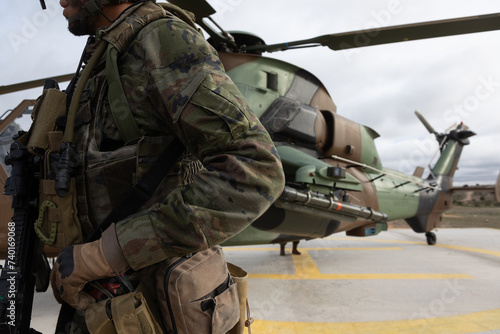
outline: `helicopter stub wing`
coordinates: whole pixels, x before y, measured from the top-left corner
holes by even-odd
[[[291,42],[270,45],[258,46],[248,46],[245,50],[250,51],[257,50],[271,52],[301,47],[316,46],[327,46],[334,51],[377,45],[401,42],[440,37],[498,30],[500,29],[500,13],[490,14],[453,19],[433,21],[380,28],[363,30],[334,34],[320,36],[309,39]]]

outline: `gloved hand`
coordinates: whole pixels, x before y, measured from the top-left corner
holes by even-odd
[[[84,244],[71,246],[64,248],[61,252],[51,272],[51,284],[55,298],[61,303],[64,301],[76,309],[83,310],[87,308],[89,304],[95,302],[93,298],[83,290],[86,283],[102,278],[113,277],[126,271],[129,267],[124,257],[116,237],[114,224],[104,232],[102,238],[96,241]]]

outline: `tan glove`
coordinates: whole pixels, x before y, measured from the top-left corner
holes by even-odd
[[[64,301],[76,309],[83,310],[87,308],[89,304],[95,302],[93,298],[83,290],[86,283],[102,278],[113,277],[126,271],[129,267],[124,257],[116,237],[114,224],[104,232],[102,238],[96,241],[84,244],[71,246],[64,248],[61,252],[51,272],[51,284],[55,298],[61,303]]]

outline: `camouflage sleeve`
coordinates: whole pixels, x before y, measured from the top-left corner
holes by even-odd
[[[224,71],[216,54],[201,36],[182,22],[161,20],[145,27],[131,47],[130,54],[141,62],[141,71],[147,71],[146,98],[150,111],[163,127],[175,133],[192,154],[202,162],[204,168],[196,174],[192,183],[174,190],[163,201],[116,224],[118,239],[128,263],[136,270],[161,261],[169,257],[197,251],[219,244],[241,231],[268,209],[281,192],[284,185],[284,175],[276,149],[268,134],[254,114],[250,111],[244,98]]]

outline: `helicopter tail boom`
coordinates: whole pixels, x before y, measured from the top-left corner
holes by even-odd
[[[416,115],[422,122],[429,132],[435,135],[439,143],[439,147],[441,154],[439,158],[431,170],[432,171],[424,183],[438,187],[420,192],[417,214],[412,217],[405,220],[416,233],[427,233],[429,244],[436,241],[431,236],[430,231],[439,225],[441,221],[443,213],[451,208],[452,204],[452,199],[451,195],[452,191],[453,177],[458,165],[459,160],[464,146],[469,144],[469,138],[476,134],[471,131],[462,123],[455,126],[446,133],[437,133],[433,128],[417,110]]]

